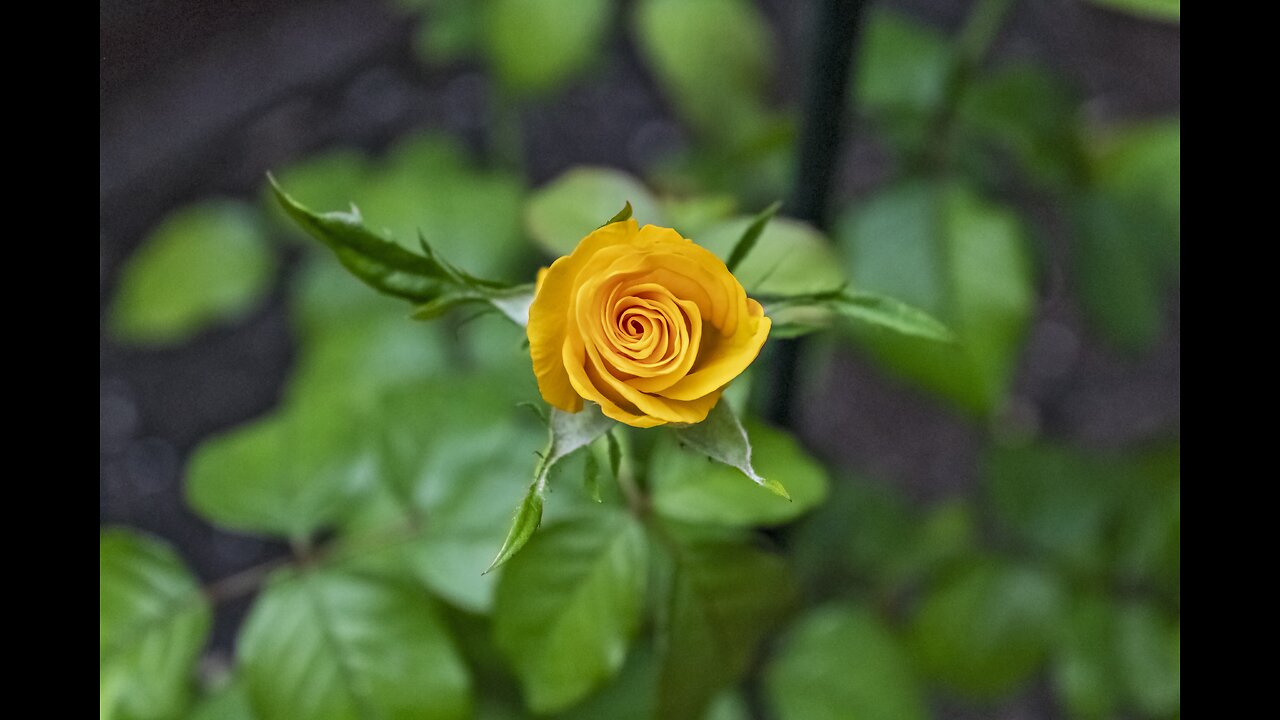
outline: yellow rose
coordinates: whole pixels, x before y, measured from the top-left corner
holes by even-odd
[[[533,366],[542,397],[553,406],[567,412],[581,411],[584,399],[598,403],[606,416],[635,427],[702,422],[717,402],[725,386],[753,362],[768,334],[772,323],[719,258],[671,229],[649,225],[641,228],[631,219],[604,226],[582,239],[574,251],[540,272],[527,327]]]

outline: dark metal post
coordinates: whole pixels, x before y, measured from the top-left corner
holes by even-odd
[[[867,0],[817,0],[813,17],[812,50],[800,132],[796,174],[792,194],[786,206],[786,214],[809,222],[821,229],[827,229],[827,214],[834,176],[840,159],[842,138],[846,125],[847,96],[854,46]],[[777,343],[773,352],[771,374],[772,385],[765,414],[772,422],[787,427],[794,427],[791,404],[795,390],[801,340],[784,340]]]

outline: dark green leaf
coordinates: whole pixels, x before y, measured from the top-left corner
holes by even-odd
[[[1072,209],[1077,241],[1073,260],[1078,289],[1089,320],[1113,346],[1133,352],[1148,349],[1162,331],[1162,312],[1168,288],[1176,284],[1180,259],[1180,126],[1176,119],[1112,129],[1091,141],[1094,188],[1076,201]]]
[[[1031,568],[987,562],[969,568],[949,578],[926,595],[911,628],[914,649],[923,671],[955,690],[975,698],[989,699],[1010,693],[1033,674],[1044,660],[1061,614],[1061,591],[1052,577]]]
[[[467,718],[471,712],[471,685],[469,674],[431,600],[421,589],[333,569],[282,574],[267,586],[244,624],[237,645],[237,654],[256,717],[260,720],[364,720],[368,718]]]
[[[578,167],[561,175],[532,194],[525,207],[525,223],[527,231],[543,250],[555,257],[569,254],[585,236],[601,226],[600,219],[609,215],[625,204],[632,206],[643,224],[665,225],[660,206],[646,187],[637,179],[623,172],[606,168]]]
[[[1087,319],[1112,346],[1133,353],[1148,350],[1158,339],[1163,327],[1164,273],[1151,252],[1152,246],[1160,242],[1162,224],[1151,214],[1125,200],[1093,192],[1078,200],[1073,207],[1077,241],[1074,263],[1074,274]]]
[[[760,641],[772,631],[796,598],[790,577],[782,559],[733,540],[704,538],[678,539],[672,549],[673,571],[661,629],[657,716],[667,720],[701,720],[710,702],[719,693],[739,681],[748,669]]]
[[[1115,457],[1077,452],[1050,446],[1028,446],[1017,448],[998,448],[992,452],[987,465],[988,485],[992,501],[1002,523],[1039,552],[1059,560],[1075,571],[1096,571],[1109,555],[1106,543],[1112,521],[1118,508],[1119,494],[1132,478],[1134,464]]]
[[[765,476],[783,481],[790,491],[792,503],[765,493],[743,482],[740,471],[730,466],[710,463],[704,452],[683,448],[669,435],[659,440],[649,461],[648,471],[653,507],[663,516],[682,521],[734,526],[776,525],[789,522],[821,503],[826,498],[827,480],[823,468],[805,453],[789,435],[760,424],[749,424],[755,461]]]
[[[480,46],[483,27],[483,6],[468,0],[401,0],[398,4],[414,10],[427,9],[427,17],[420,23],[414,37],[414,46],[420,59],[431,65],[441,65],[466,59],[475,54]]]
[[[122,269],[120,285],[110,311],[109,322],[110,332],[123,341],[146,344],[163,344],[180,342],[213,325],[238,320],[254,309],[269,291],[277,264],[262,228],[258,213],[249,205],[231,201],[211,201],[182,209],[164,220]]]
[[[591,515],[549,528],[508,565],[498,586],[494,614],[494,637],[520,678],[528,706],[536,713],[554,712],[574,705],[621,669],[631,640],[639,625],[647,575],[647,544],[641,527],[627,514],[603,509]]]
[[[884,366],[972,412],[987,415],[1002,407],[1034,300],[1031,272],[1025,252],[1022,224],[1010,210],[985,201],[962,184],[915,182],[893,187],[842,217],[837,234],[845,250],[853,287],[896,298],[935,317],[953,331],[959,341],[952,345],[903,335],[855,329],[855,336]]]
[[[596,67],[613,5],[609,0],[494,0],[484,4],[483,42],[498,81],[508,90],[517,93],[537,93],[552,90],[579,74]]]
[[[736,468],[758,485],[788,500],[792,500],[784,486],[775,478],[767,479],[756,472],[752,464],[752,446],[746,432],[732,408],[723,399],[712,408],[704,422],[678,427],[674,431],[679,440],[701,453],[721,463]]]
[[[1075,94],[1058,75],[1043,67],[1027,64],[1015,64],[975,78],[969,83],[957,110],[957,144],[987,156],[991,147],[1016,161],[1030,180],[1045,188],[1063,192],[1078,188],[1086,177],[1085,154],[1078,132],[1080,103]],[[991,174],[989,167],[979,166],[975,180]]]
[[[785,218],[773,218],[761,231],[750,252],[733,273],[751,297],[765,296],[782,297],[828,293],[840,290],[846,282],[838,254],[827,238],[807,223]],[[729,259],[754,222],[752,218],[744,216],[716,224],[693,238],[699,244],[709,249],[724,261]]]
[[[277,200],[291,218],[313,237],[329,247],[348,270],[375,289],[394,296],[419,302],[427,302],[445,293],[452,283],[444,269],[429,259],[413,253],[365,228],[361,217],[356,211],[315,214],[289,197],[272,178],[272,184]]]
[[[599,227],[601,227],[618,222],[622,222],[631,218],[633,213],[630,201],[627,201],[623,208],[604,224]]]
[[[100,533],[100,700],[103,718],[122,716],[142,720],[161,719],[179,716],[190,702],[196,663],[210,628],[212,613],[194,578],[168,545],[130,531],[115,528]]]
[[[728,269],[732,273],[744,259],[750,254],[767,225],[781,207],[781,201],[776,201],[755,216],[734,247],[726,263]]]
[[[1143,18],[1170,22],[1176,24],[1180,21],[1180,0],[1090,0],[1095,4]]]
[[[846,718],[873,720],[922,720],[927,717],[923,691],[902,648],[886,626],[871,611],[855,606],[830,606],[811,612],[794,628],[765,674],[769,700],[780,720],[842,720]]]

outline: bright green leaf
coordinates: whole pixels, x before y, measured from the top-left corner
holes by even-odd
[[[442,720],[471,717],[471,684],[468,672],[428,595],[411,586],[337,570],[313,570],[279,575],[261,594],[239,634],[237,655],[256,717],[260,720],[363,720],[371,717],[404,719],[430,717]]]
[[[1061,614],[1061,591],[1053,578],[1034,569],[986,561],[952,575],[925,595],[911,628],[914,651],[923,671],[957,691],[969,696],[982,699],[995,698],[1012,692],[1039,668],[1048,651]]]
[[[120,285],[110,311],[109,326],[111,333],[124,341],[145,344],[178,343],[211,326],[236,321],[254,309],[268,293],[277,264],[264,235],[257,212],[249,205],[232,201],[211,201],[185,208],[165,219],[121,270]]]
[[[732,142],[758,124],[763,114],[764,94],[772,63],[773,48],[768,24],[753,3],[742,0],[642,0],[635,5],[634,26],[639,47],[659,81],[661,90],[671,101],[681,116],[702,133]]]
[[[172,549],[161,542],[125,529],[104,530],[100,537],[100,644],[101,710],[103,718],[123,716],[140,720],[162,719],[180,715],[190,701],[196,663],[211,625],[212,613],[195,579]]]
[[[610,0],[493,0],[485,4],[483,35],[484,46],[498,80],[507,89],[516,93],[540,93],[555,89],[575,76],[598,66],[613,4]]]
[[[566,172],[530,195],[525,208],[525,225],[528,232],[544,251],[555,257],[569,254],[585,236],[600,227],[603,219],[611,217],[625,204],[631,204],[638,223],[665,225],[660,206],[646,187],[637,179],[621,171],[606,168],[580,167]]]
[[[779,720],[842,720],[849,717],[870,720],[922,720],[928,716],[921,684],[915,676],[906,654],[890,631],[873,613],[857,606],[830,606],[813,611],[791,632],[766,672],[767,694]]]
[[[348,510],[352,496],[371,481],[371,460],[367,434],[346,405],[326,397],[310,402],[295,402],[266,417],[205,441],[194,453],[188,468],[186,490],[189,503],[205,518],[225,528],[284,536],[296,539],[304,538],[335,520]]]
[[[788,296],[818,294],[840,290],[846,281],[839,257],[831,243],[818,231],[806,223],[783,217],[772,219],[763,229],[750,254],[744,258],[734,274],[751,296]],[[730,259],[734,249],[755,220],[747,215],[713,225],[693,239],[725,260]]]
[[[950,76],[955,64],[955,50],[943,33],[916,23],[890,11],[879,10],[870,14],[859,42],[859,51],[854,60],[853,94],[856,108],[874,118],[879,127],[900,149],[919,152],[935,116],[943,102]]]
[[[790,490],[792,503],[743,482],[742,472],[730,466],[712,462],[703,452],[680,447],[676,437],[668,435],[659,440],[649,461],[648,472],[653,507],[665,517],[683,521],[735,526],[777,525],[789,522],[821,503],[826,496],[827,480],[823,468],[805,453],[789,435],[757,423],[748,423],[754,461],[764,476],[778,480]]]
[[[883,365],[973,413],[990,415],[1003,404],[1034,301],[1031,273],[1024,245],[1023,227],[1012,211],[984,200],[961,184],[914,182],[893,187],[844,215],[836,233],[845,251],[852,284],[857,290],[883,294],[925,311],[946,325],[959,338],[955,345],[854,327],[856,337]]]
[[[621,669],[631,640],[639,625],[647,575],[647,543],[641,527],[627,514],[603,509],[591,515],[555,526],[542,533],[508,564],[497,590],[494,613],[494,638],[520,678],[528,706],[536,713],[554,712],[576,704]]]
[[[721,400],[712,409],[705,420],[696,424],[677,427],[674,432],[681,442],[710,458],[738,470],[756,484],[790,501],[792,499],[778,478],[766,478],[757,473],[753,466],[751,441],[737,416],[725,400]]]

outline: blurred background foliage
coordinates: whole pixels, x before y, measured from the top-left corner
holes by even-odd
[[[669,225],[725,256],[756,210],[791,195],[815,4],[736,0],[400,0],[371,12],[328,1],[229,12],[251,26],[260,12],[285,33],[211,24],[203,55],[167,76],[147,54],[164,22],[103,3],[101,708],[103,720],[381,718],[1166,718],[1180,715],[1180,493],[1178,400],[1180,212],[1177,0],[867,3],[854,49],[842,161],[828,216],[813,224],[780,215],[737,273],[751,292],[823,292],[848,284],[908,301],[945,321],[961,339],[949,346],[844,324],[801,345],[790,422],[766,417],[780,362],[768,352],[727,395],[750,419],[758,470],[791,490],[789,505],[657,432],[624,435],[620,467],[604,439],[555,467],[543,530],[507,567],[481,575],[501,543],[547,431],[519,402],[538,401],[521,330],[499,317],[455,313],[434,324],[411,324],[401,302],[375,295],[290,224],[270,201],[262,173],[271,169],[287,192],[315,210],[359,209],[367,224],[415,250],[420,235],[456,264],[480,276],[522,282],[630,201],[640,222]],[[269,87],[275,71],[292,75],[272,107],[185,138],[180,122],[144,142],[121,118],[218,111],[223,78]],[[1145,60],[1114,91],[1114,52],[1104,41],[1142,47]],[[322,100],[340,80],[357,112],[330,118]],[[1079,64],[1054,56],[1075,31],[1094,44]],[[313,73],[283,55],[299,44],[326,48]],[[179,81],[205,93],[133,105]],[[424,79],[411,88],[383,66]],[[364,23],[349,37],[323,32]]]

